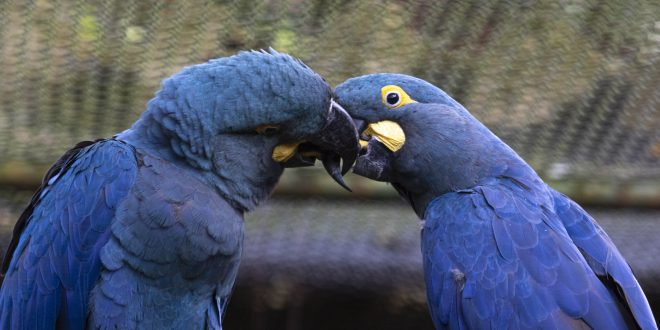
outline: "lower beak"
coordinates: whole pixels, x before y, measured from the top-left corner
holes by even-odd
[[[325,126],[316,134],[308,138],[306,142],[280,145],[273,150],[273,159],[281,161],[283,166],[290,167],[310,166],[314,164],[315,159],[320,159],[325,169],[334,180],[347,190],[351,191],[343,180],[343,175],[350,170],[358,155],[360,148],[358,134],[351,118],[345,110],[338,104],[332,101],[327,120]]]
[[[393,161],[393,152],[385,145],[376,139],[372,139],[366,143],[357,162],[353,168],[353,172],[359,175],[364,176],[377,181],[390,182],[392,181],[391,172],[391,165]]]

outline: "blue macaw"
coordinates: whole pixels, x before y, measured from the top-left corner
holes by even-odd
[[[439,329],[507,329],[536,328],[549,329],[592,328],[598,329],[657,328],[647,300],[629,266],[608,236],[589,214],[569,198],[546,185],[530,166],[464,108],[440,89],[423,80],[401,74],[374,74],[347,80],[335,89],[337,100],[353,117],[360,132],[363,146],[354,168],[355,173],[376,180],[390,182],[423,220],[421,244],[428,303],[435,326]]]
[[[351,166],[359,149],[358,136],[351,118],[331,98],[333,92],[325,80],[298,60],[271,50],[267,52],[246,52],[186,68],[163,82],[162,88],[148,104],[147,109],[131,128],[111,138],[78,144],[55,163],[19,220],[3,264],[3,281],[0,293],[0,329],[133,329],[138,328],[161,329],[219,329],[240,261],[244,229],[243,213],[252,209],[269,195],[285,167],[312,165],[317,158],[322,160],[329,173],[342,184],[341,177]],[[341,158],[345,166],[339,168]]]

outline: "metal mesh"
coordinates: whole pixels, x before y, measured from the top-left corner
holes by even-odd
[[[656,1],[572,0],[550,1],[435,1],[425,0],[375,1],[326,0],[304,1],[212,1],[190,0],[179,1],[131,0],[127,1],[19,0],[0,2],[0,164],[12,161],[49,164],[77,140],[109,136],[128,127],[136,119],[163,79],[187,65],[232,54],[239,50],[272,47],[299,57],[335,85],[350,76],[379,71],[408,73],[429,80],[454,96],[533,164],[542,173],[611,177],[660,177],[660,99],[658,59],[660,55],[660,6]]]

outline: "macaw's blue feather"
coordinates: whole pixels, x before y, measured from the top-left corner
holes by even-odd
[[[217,309],[215,293],[223,300],[231,293],[231,287],[235,278],[242,245],[243,225],[242,214],[234,208],[196,176],[183,171],[176,165],[162,159],[138,152],[141,165],[131,192],[117,209],[110,231],[110,238],[100,253],[99,259],[102,265],[101,277],[91,294],[88,324],[104,328],[203,328],[210,322],[205,316],[210,308]],[[208,233],[211,227],[222,231],[225,239],[217,241]]]
[[[431,202],[427,208],[422,236],[422,248],[429,303],[436,326],[454,328],[464,323],[470,328],[479,329],[495,325],[501,328],[559,328],[583,326],[622,329],[628,328],[632,319],[625,306],[629,307],[639,325],[645,329],[654,327],[652,316],[642,292],[624,260],[600,227],[577,205],[539,181],[524,186],[517,184],[519,178],[503,176],[465,191],[445,194]],[[556,231],[548,222],[561,226],[568,224],[565,231]],[[623,302],[617,298],[615,285],[619,287],[624,297]],[[528,198],[530,189],[536,191],[537,200]],[[544,215],[548,220],[542,221],[530,214]],[[461,313],[453,313],[452,306],[461,306]],[[536,175],[530,170],[528,176]],[[613,280],[602,281],[606,277]]]
[[[618,301],[623,307],[631,311],[639,326],[643,329],[655,328],[656,324],[646,298],[629,266],[624,259],[609,237],[595,221],[581,207],[564,195],[552,190],[554,202],[558,215],[575,244],[579,248],[590,267],[608,287],[609,292],[602,294]]]
[[[0,295],[0,308],[3,322],[2,329],[51,328],[56,324],[69,329],[80,329],[84,327],[90,292],[97,281],[100,269],[99,252],[109,237],[109,225],[120,202],[125,198],[134,181],[137,166],[133,148],[119,141],[108,140],[98,142],[79,149],[62,165],[55,180],[49,178],[34,200],[22,234],[7,269]]]

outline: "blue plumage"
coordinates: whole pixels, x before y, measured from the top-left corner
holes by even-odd
[[[610,268],[624,268],[623,275],[607,273],[615,283],[603,283],[599,277],[607,274],[594,271],[587,261],[594,256],[582,248],[573,233],[564,229],[561,212],[556,209],[555,199],[568,200],[533,177],[511,177],[505,172],[470,189],[445,194],[431,202],[427,208],[422,235],[422,244],[429,305],[436,325],[457,329],[462,322],[469,328],[486,328],[493,324],[500,324],[499,328],[579,328],[582,321],[593,328],[627,328],[632,319],[621,310],[622,306],[617,300],[614,284],[633,280],[627,287],[621,287],[625,296],[642,304],[638,321],[642,328],[653,328],[654,323],[644,297],[628,266],[604,232],[583,211],[579,213],[595,240],[601,241],[597,254],[612,256],[608,263]],[[460,299],[461,313],[451,313],[442,308],[442,296],[447,294],[445,290],[453,291],[452,299]],[[446,282],[448,286],[439,287],[439,273],[460,274],[463,280]],[[529,198],[529,190],[539,191],[538,198]],[[464,289],[462,295],[454,294],[461,284]],[[606,263],[597,262],[599,268]]]
[[[161,329],[219,329],[239,266],[244,232],[243,215],[269,195],[285,167],[313,165],[316,157],[320,158],[331,175],[341,183],[340,156],[351,165],[358,151],[357,134],[349,116],[331,100],[331,89],[323,79],[294,57],[272,52],[248,52],[190,67],[167,79],[139,120],[129,129],[108,140],[81,143],[56,162],[17,223],[3,266],[4,281],[0,290],[0,328],[5,329],[133,329],[138,328]],[[274,149],[291,144],[304,145],[304,150],[287,148],[288,159],[274,158]]]
[[[37,329],[49,328],[56,324],[61,328],[82,329],[85,323],[85,312],[91,290],[100,272],[99,252],[108,239],[110,224],[121,201],[125,198],[133,184],[137,170],[137,162],[133,148],[119,141],[109,140],[93,144],[78,150],[61,171],[55,180],[51,180],[40,195],[38,203],[27,220],[27,224],[19,240],[3,282],[0,309],[3,329]]]
[[[424,221],[422,232],[422,253],[429,308],[436,328],[503,329],[539,328],[548,329],[591,328],[601,329],[657,328],[647,301],[630,268],[607,235],[585,211],[567,197],[548,187],[522,159],[459,104],[435,86],[416,78],[393,74],[377,74],[351,79],[335,88],[338,100],[352,116],[362,131],[371,132],[366,145],[353,170],[358,174],[382,181],[389,181],[410,204]],[[399,125],[405,135],[405,144],[398,150],[386,149],[380,141],[389,137],[367,129],[384,121],[392,121]],[[393,91],[403,95],[385,95]]]

